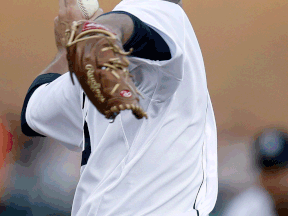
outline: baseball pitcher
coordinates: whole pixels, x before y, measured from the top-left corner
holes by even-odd
[[[71,150],[82,151],[81,176],[76,191],[72,208],[72,216],[198,216],[207,216],[212,210],[215,204],[217,195],[217,144],[215,119],[207,87],[205,71],[202,55],[195,34],[187,16],[182,8],[182,0],[123,0],[111,12],[103,14],[101,8],[90,20],[85,20],[74,0],[59,0],[60,9],[58,17],[54,20],[56,43],[58,50],[55,60],[36,78],[30,87],[24,102],[21,118],[23,132],[28,136],[48,136],[58,140]]]

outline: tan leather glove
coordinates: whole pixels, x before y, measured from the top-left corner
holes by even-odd
[[[91,21],[79,21],[73,23],[71,29],[66,32],[69,37],[67,44],[67,57],[72,80],[73,81],[72,73],[75,74],[83,89],[90,100],[98,110],[101,113],[108,119],[114,119],[119,114],[121,110],[132,110],[132,112],[136,118],[140,119],[147,116],[147,115],[140,106],[138,94],[140,94],[132,81],[131,76],[128,70],[129,62],[126,57],[131,52],[125,52],[122,47],[121,43],[116,37],[114,33],[104,26]]]

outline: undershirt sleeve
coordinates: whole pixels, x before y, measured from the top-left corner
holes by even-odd
[[[123,45],[124,51],[129,51],[133,47],[133,51],[130,56],[142,58],[152,60],[158,61],[167,60],[171,59],[171,53],[168,44],[164,40],[155,30],[150,27],[145,23],[135,16],[125,11],[111,11],[113,12],[106,13],[101,16],[113,13],[120,14],[125,14],[129,16],[132,20],[134,24],[134,30],[130,39]]]

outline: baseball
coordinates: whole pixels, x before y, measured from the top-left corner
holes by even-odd
[[[79,7],[82,12],[82,13],[87,20],[91,18],[96,12],[99,8],[99,5],[98,0],[77,0],[77,3]]]

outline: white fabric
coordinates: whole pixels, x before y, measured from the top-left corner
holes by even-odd
[[[74,79],[77,85],[73,86],[69,74],[67,73],[58,78],[56,81],[49,84],[45,84],[41,86],[34,92],[29,101],[26,112],[26,119],[29,126],[35,131],[43,135],[48,136],[60,141],[71,150],[77,151],[81,151],[83,139],[82,135],[83,133],[83,119],[81,111],[80,98],[80,87],[75,76]]]
[[[217,144],[215,120],[206,82],[205,70],[201,52],[195,35],[191,25],[184,11],[177,4],[156,0],[124,0],[114,10],[126,11],[136,16],[156,30],[164,39],[170,47],[172,59],[165,61],[153,61],[134,57],[130,58],[130,71],[135,77],[136,85],[145,97],[139,101],[148,114],[149,119],[138,120],[128,111],[121,112],[114,123],[110,123],[94,107],[89,100],[85,100],[85,107],[82,113],[83,118],[78,117],[81,113],[81,99],[74,98],[83,94],[78,92],[79,83],[76,83],[76,90],[67,89],[72,95],[75,111],[70,113],[74,115],[73,119],[77,117],[77,123],[87,121],[90,135],[92,152],[86,166],[81,168],[81,177],[75,194],[72,211],[72,216],[134,216],[187,215],[196,216],[198,210],[200,216],[207,216],[215,205],[218,187],[217,174]],[[41,123],[40,110],[36,117],[27,119],[28,124],[39,133],[45,131],[46,136],[49,126]],[[73,127],[73,145],[79,146],[80,138],[76,121],[58,130],[66,131]],[[35,102],[43,92],[42,88],[31,99],[30,113],[34,112],[34,103],[40,104],[35,107],[41,110],[41,102]],[[55,80],[66,91],[64,82],[71,82],[66,75],[62,80]],[[64,136],[53,136],[61,140],[69,141]],[[64,98],[49,98],[53,104],[61,103],[52,101]],[[65,108],[61,108],[64,117],[68,118]],[[47,89],[56,86],[50,84]],[[45,109],[48,116],[50,111]],[[67,122],[67,120],[59,119],[61,121]],[[48,90],[44,93],[49,94]]]
[[[237,196],[229,203],[227,209],[224,211],[223,216],[273,216],[277,216],[273,202],[272,198],[270,196],[267,191],[263,190],[265,189],[255,186],[248,189]]]

